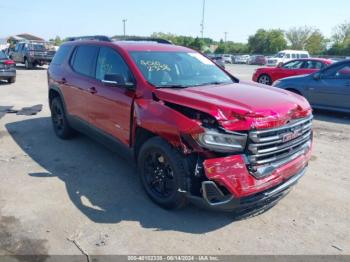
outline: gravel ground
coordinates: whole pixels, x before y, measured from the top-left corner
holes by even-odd
[[[160,209],[147,198],[142,190],[133,164],[84,136],[80,136],[70,141],[62,141],[56,138],[51,127],[47,102],[47,82],[45,69],[27,71],[19,67],[17,82],[11,85],[0,83],[0,111],[6,108],[18,109],[43,104],[43,111],[33,116],[0,113],[0,254],[80,254],[84,252],[91,254],[294,254],[350,254],[350,180],[349,175],[350,121],[349,116],[315,111],[314,129],[315,133],[314,153],[306,175],[288,196],[267,212],[249,219],[238,220],[231,214],[206,211],[192,206],[180,211],[168,211]],[[227,69],[239,77],[249,80],[255,67],[243,65],[230,65]]]

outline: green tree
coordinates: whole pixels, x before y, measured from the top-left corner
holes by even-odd
[[[261,54],[270,54],[275,53],[286,48],[287,47],[287,43],[283,31],[279,29],[275,29],[267,31],[263,29],[259,29],[255,34],[249,37],[248,42],[249,51],[252,53]]]
[[[350,23],[344,23],[335,27],[333,36],[332,37],[332,41],[333,43],[331,47],[328,51],[328,54],[332,55],[336,55],[349,56],[350,54]]]
[[[305,48],[309,53],[313,55],[317,55],[324,54],[327,50],[327,45],[329,41],[329,40],[324,37],[322,33],[318,30],[315,30],[306,41]]]
[[[297,28],[296,27],[292,28],[286,32],[286,37],[289,42],[290,42],[291,46],[289,46],[293,49],[298,50],[305,50],[308,40],[315,30],[310,27],[306,26]]]
[[[202,51],[205,44],[203,40],[202,40],[197,37],[189,44],[190,49],[191,48],[199,51]]]

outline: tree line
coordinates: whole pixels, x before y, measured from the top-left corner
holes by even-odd
[[[319,29],[306,26],[302,27],[295,27],[285,31],[278,29],[265,30],[260,28],[254,35],[249,36],[248,43],[239,43],[231,41],[215,41],[210,38],[203,38],[177,35],[170,33],[166,33],[158,32],[154,33],[149,37],[160,38],[168,40],[175,44],[188,47],[207,53],[213,52],[220,54],[224,53],[241,54],[245,53],[271,55],[283,49],[306,50],[313,55],[327,55],[350,56],[350,22],[346,22],[335,27],[331,38],[326,38]],[[53,42],[57,45],[59,45],[66,40],[59,37],[49,40]],[[122,38],[122,36],[115,36],[115,38]],[[214,51],[212,47],[216,47]]]

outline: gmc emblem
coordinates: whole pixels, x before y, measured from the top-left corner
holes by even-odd
[[[302,129],[296,129],[291,132],[284,134],[283,133],[282,140],[283,142],[287,142],[292,140],[300,136],[301,134],[302,136]]]

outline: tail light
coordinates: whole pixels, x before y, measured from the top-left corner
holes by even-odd
[[[7,60],[3,62],[5,65],[13,65],[16,63],[12,60]]]
[[[11,60],[6,60],[2,62],[0,62],[0,68],[6,68],[4,69],[9,68],[10,68],[15,66],[15,62]]]

